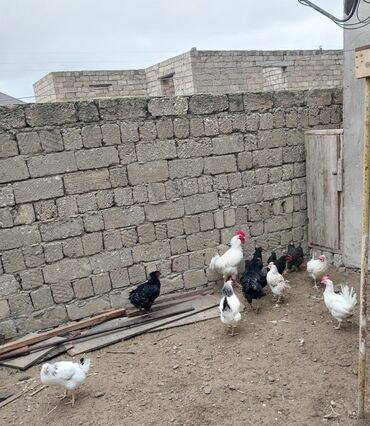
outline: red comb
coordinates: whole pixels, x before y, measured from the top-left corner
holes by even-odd
[[[327,275],[323,275],[325,276],[322,276],[320,281],[322,282],[326,280],[329,280],[329,276]]]
[[[245,238],[246,235],[245,235],[244,231],[240,230],[239,230],[237,231],[236,231],[235,235],[241,235]]]

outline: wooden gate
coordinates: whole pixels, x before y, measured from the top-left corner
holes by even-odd
[[[308,242],[310,246],[325,249],[329,249],[334,252],[340,250],[341,216],[342,166],[342,160],[341,156],[342,148],[342,140],[343,130],[338,130],[314,130],[305,132],[306,162],[307,198],[308,218]]]

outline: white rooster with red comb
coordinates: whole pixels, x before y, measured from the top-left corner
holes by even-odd
[[[357,302],[357,296],[353,288],[349,289],[348,285],[341,285],[341,292],[338,294],[334,292],[334,286],[332,282],[326,274],[321,279],[321,284],[326,286],[324,293],[324,301],[326,306],[333,317],[338,321],[338,326],[334,329],[339,329],[342,322],[352,316],[355,307]]]
[[[244,244],[246,240],[245,233],[241,230],[235,232],[235,234],[230,241],[230,247],[221,257],[218,253],[212,258],[209,266],[210,270],[215,270],[223,275],[224,282],[230,277],[236,281],[238,274],[238,266],[243,259],[243,251],[242,244]]]

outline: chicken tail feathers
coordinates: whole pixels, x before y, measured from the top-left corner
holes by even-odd
[[[217,268],[217,265],[216,264],[218,260],[220,257],[219,253],[218,255],[217,253],[211,260],[209,265],[209,269],[213,270]]]
[[[80,367],[85,374],[89,371],[91,363],[90,359],[83,356],[79,361],[79,363]]]
[[[357,295],[354,290],[354,288],[351,288],[351,289],[346,285],[341,285],[341,292],[343,296],[346,301],[351,307],[351,309],[353,309],[357,303]]]

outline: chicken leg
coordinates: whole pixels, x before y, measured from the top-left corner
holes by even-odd
[[[234,336],[239,334],[234,332],[235,327],[231,326],[231,333],[228,334],[233,337]]]
[[[74,406],[75,402],[75,390],[74,390],[70,393],[72,394],[71,397],[71,403],[72,407]]]
[[[341,327],[341,321],[338,321],[338,326],[334,326],[334,329],[339,330]]]

